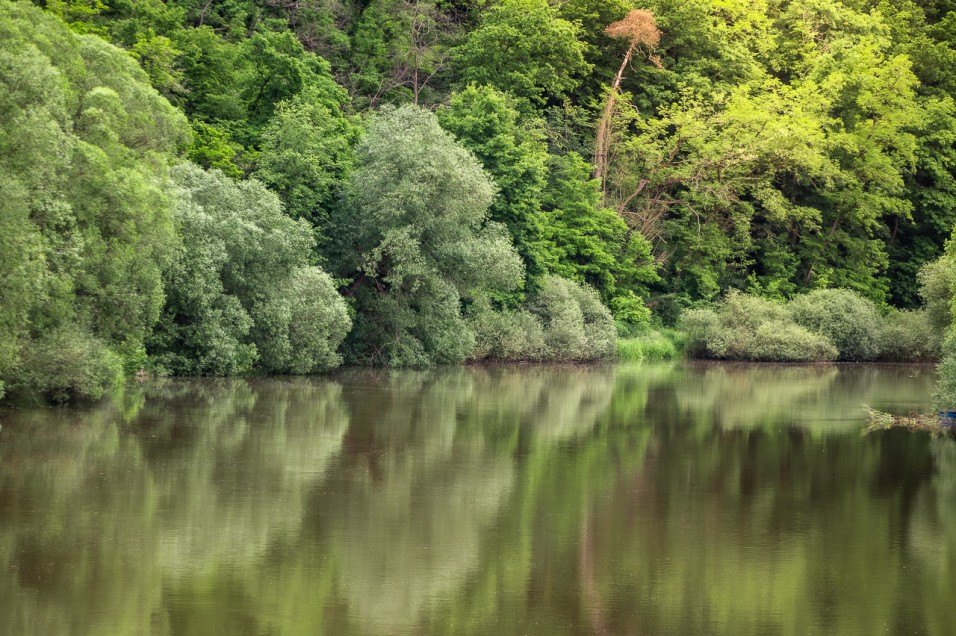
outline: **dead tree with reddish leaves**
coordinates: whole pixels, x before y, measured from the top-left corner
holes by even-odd
[[[616,101],[625,70],[636,52],[643,53],[648,60],[660,68],[660,59],[652,53],[660,41],[661,33],[657,27],[655,18],[651,12],[643,9],[631,10],[622,20],[612,23],[604,30],[611,38],[628,38],[629,45],[608,95],[606,103],[596,131],[594,161],[595,171],[594,175],[601,185],[602,197],[606,196],[606,185],[609,149],[612,141],[612,120]]]

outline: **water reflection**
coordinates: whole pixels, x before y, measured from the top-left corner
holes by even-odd
[[[345,372],[332,379],[270,379],[157,382],[95,407],[0,411],[0,586],[2,634],[311,634],[850,633],[946,632],[951,622],[950,590],[956,585],[956,442],[897,432],[863,437],[862,404],[904,413],[928,401],[934,377],[929,367],[685,365],[641,367],[465,368],[423,372]]]

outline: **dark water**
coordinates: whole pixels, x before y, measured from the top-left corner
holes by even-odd
[[[863,404],[902,413],[926,408],[934,377],[930,367],[795,367],[686,365],[603,368],[454,369],[427,373],[348,372],[331,379],[157,382],[96,407],[0,411],[0,633],[5,635],[274,634],[956,634],[956,441],[897,431],[863,436]]]

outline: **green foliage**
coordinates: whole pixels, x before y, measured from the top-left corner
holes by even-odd
[[[916,293],[920,268],[938,257],[956,222],[956,176],[951,166],[956,165],[956,110],[951,97],[921,100],[926,120],[917,137],[917,161],[914,172],[906,178],[907,197],[913,204],[912,223],[895,221],[891,232],[888,251],[889,263],[887,275],[890,280],[890,293],[894,305],[911,307],[920,304]],[[926,68],[916,63],[913,70],[918,74]]]
[[[165,162],[186,143],[186,119],[151,88],[146,75],[131,57],[95,36],[77,36],[56,18],[25,3],[0,3],[0,120],[5,121],[0,137],[0,248],[0,292],[0,381],[16,392],[39,391],[57,399],[69,396],[97,397],[113,380],[115,350],[136,350],[157,319],[163,298],[161,264],[168,257],[173,238],[169,202],[165,189]],[[56,347],[63,344],[62,374],[57,369]]]
[[[123,379],[123,360],[101,341],[84,331],[65,326],[24,342],[21,350],[20,363],[16,370],[15,389],[21,394],[40,396],[52,402],[63,402],[73,399],[95,400],[101,398],[106,390],[119,384]]]
[[[93,20],[107,9],[107,5],[99,0],[45,0],[42,5],[46,10],[62,19],[73,31],[83,34],[101,34],[104,29],[95,27]]]
[[[603,300],[612,310],[616,319],[634,325],[648,324],[650,313],[643,302],[649,294],[649,286],[660,281],[653,261],[651,245],[639,231],[630,228],[616,212],[601,205],[597,182],[590,177],[591,168],[578,154],[570,153],[563,156],[552,156],[549,163],[550,177],[543,199],[546,210],[545,236],[547,241],[549,270],[561,276],[590,285],[599,291]]]
[[[919,293],[925,303],[925,310],[931,323],[936,331],[940,334],[947,332],[952,324],[953,320],[951,311],[953,295],[956,290],[956,261],[951,254],[947,254],[934,261],[926,264],[920,271],[918,276],[919,284]]]
[[[261,368],[272,373],[306,374],[319,372],[338,366],[342,361],[337,349],[351,327],[351,320],[345,305],[328,274],[316,267],[303,266],[296,269],[261,303],[252,310],[253,324],[251,331],[252,339],[257,345]]]
[[[940,359],[942,332],[934,322],[932,314],[925,310],[890,311],[886,316],[880,316],[873,303],[853,291],[842,289],[826,289],[800,295],[787,303],[731,291],[714,309],[699,308],[686,311],[681,318],[681,327],[688,333],[690,353],[695,356],[729,359],[780,361],[847,360],[927,361]]]
[[[459,18],[455,15],[457,7],[433,0],[379,0],[369,4],[357,19],[351,45],[349,70],[345,82],[362,106],[366,99],[372,107],[380,103],[412,102],[416,104],[435,103],[440,101],[440,93],[436,94],[436,85],[441,85],[451,49],[459,38]]]
[[[940,410],[952,410],[956,404],[956,329],[954,322],[956,315],[956,271],[954,256],[956,245],[951,237],[946,246],[946,253],[935,262],[930,264],[921,271],[921,290],[927,302],[927,311],[929,319],[934,326],[948,325],[943,337],[942,358],[938,368],[938,380],[934,400],[934,407]],[[948,295],[948,318],[943,309]]]
[[[793,322],[787,307],[781,303],[732,291],[726,296],[716,309],[692,309],[682,315],[680,325],[688,338],[688,351],[692,356],[737,360],[800,361],[834,360],[840,352],[826,335],[813,333],[804,327]]]
[[[322,232],[328,228],[330,215],[342,184],[347,179],[353,160],[353,149],[360,131],[355,122],[344,116],[334,104],[330,108],[313,89],[307,89],[289,101],[280,104],[262,135],[262,150],[258,156],[255,176],[277,193],[284,202],[287,213],[294,217],[308,220],[316,230],[320,241],[326,238]]]
[[[542,235],[546,221],[542,209],[542,200],[548,177],[547,165],[549,156],[542,132],[535,125],[529,126],[522,121],[512,98],[490,86],[471,86],[453,95],[449,105],[438,112],[440,124],[455,136],[460,143],[474,153],[497,187],[497,195],[491,207],[490,217],[508,228],[512,241],[525,263],[528,288],[533,289],[544,272],[546,258]]]
[[[781,320],[780,322],[767,322],[759,325],[754,333],[750,347],[750,354],[754,360],[789,362],[794,361],[813,361],[834,359],[838,349],[824,336],[810,331],[799,325]]]
[[[928,310],[897,310],[893,309],[884,317],[879,341],[880,360],[909,362],[916,361],[924,362],[940,360],[942,352],[942,342],[946,331],[939,329]]]
[[[222,147],[237,144],[247,152],[257,150],[262,129],[272,117],[278,104],[291,99],[306,90],[313,102],[334,110],[345,105],[347,98],[344,90],[333,81],[329,63],[307,51],[290,31],[274,32],[259,28],[234,39],[211,26],[214,20],[200,19],[197,28],[186,28],[183,8],[156,0],[137,2],[120,2],[112,7],[108,23],[112,40],[127,47],[146,69],[156,88],[185,110],[205,140],[194,149],[192,158],[207,167],[228,168],[222,164],[204,160],[204,155],[222,156]],[[210,141],[219,142],[210,149],[205,149]],[[236,161],[227,154],[224,159]]]
[[[544,359],[546,352],[544,329],[539,318],[523,308],[494,310],[487,299],[478,299],[469,309],[467,316],[469,328],[475,333],[475,345],[468,358],[475,360],[524,361],[538,361]]]
[[[648,285],[658,281],[649,244],[639,232],[630,230],[619,215],[601,205],[597,184],[591,177],[591,168],[578,154],[549,155],[541,130],[523,120],[512,99],[492,87],[471,87],[453,96],[449,107],[439,112],[441,124],[473,151],[500,189],[491,210],[491,217],[509,228],[515,246],[525,261],[528,291],[536,289],[543,274],[550,273],[590,285],[599,291],[604,302],[611,307],[617,319],[645,325],[650,315],[642,300],[648,295]]]
[[[772,321],[759,324],[751,331],[741,331],[731,318],[703,309],[689,310],[681,322],[681,328],[688,332],[691,352],[698,357],[734,360],[785,361],[789,362],[834,360],[839,355],[836,347],[825,337],[810,332],[804,328],[787,321]]]
[[[682,352],[682,339],[679,333],[668,330],[666,331],[652,331],[642,335],[624,338],[618,337],[616,351],[616,359],[623,362],[640,362],[672,360],[680,357]]]
[[[468,324],[475,334],[475,346],[470,355],[471,360],[588,361],[608,358],[613,354],[616,344],[616,329],[610,313],[592,288],[549,274],[542,281],[541,288],[529,297],[524,305],[516,309],[494,309],[486,299],[478,299],[468,310]]]
[[[149,342],[149,352],[159,367],[176,374],[231,375],[251,371],[258,360],[264,370],[281,373],[305,373],[327,369],[340,363],[335,351],[350,326],[346,309],[327,274],[307,265],[314,245],[308,224],[286,217],[276,196],[255,180],[236,183],[217,172],[207,172],[186,163],[174,169],[177,191],[176,221],[182,242],[164,273],[167,292],[162,318]]]
[[[205,123],[194,119],[192,123],[193,133],[192,142],[185,156],[192,162],[204,168],[211,169],[216,169],[233,179],[239,179],[244,175],[238,164],[242,163],[243,146],[231,140],[228,132],[214,125]]]
[[[592,360],[610,357],[615,352],[616,328],[610,312],[601,302],[595,289],[550,274],[543,281],[541,289],[528,300],[528,310],[541,321],[544,331],[545,349],[544,358],[552,360]]]
[[[576,25],[559,17],[557,10],[544,0],[507,0],[491,7],[482,17],[481,23],[455,52],[455,67],[459,83],[463,86],[470,84],[487,84],[516,97],[524,110],[542,106],[550,102],[558,103],[573,92],[590,68],[583,55],[586,45],[578,39],[579,30]]]
[[[351,42],[346,30],[351,24],[354,14],[353,7],[340,0],[318,0],[306,4],[274,1],[261,8],[284,18],[292,30],[307,50],[315,52],[331,62],[335,66],[344,65]]]
[[[789,305],[795,322],[812,331],[828,337],[840,352],[840,359],[854,361],[876,359],[880,352],[881,317],[873,303],[850,290],[842,289],[824,289],[797,296]]]
[[[956,340],[951,331],[947,335],[943,347],[943,354],[942,359],[937,369],[938,379],[933,396],[934,409],[941,411],[953,409],[956,404]]]
[[[338,275],[349,278],[348,294],[355,301],[356,325],[346,344],[350,361],[395,366],[420,366],[464,360],[474,345],[474,337],[461,316],[461,299],[487,292],[509,292],[519,284],[524,269],[503,227],[486,219],[495,190],[476,159],[439,126],[435,115],[414,106],[384,111],[374,118],[357,151],[356,167],[346,194],[346,203],[335,222],[337,243],[328,247],[327,255]]]
[[[642,334],[655,322],[724,298],[715,309],[686,312],[700,355],[780,360],[838,356],[847,360],[932,358],[951,323],[952,256],[939,257],[956,220],[956,19],[948,3],[703,0],[651,0],[643,4],[663,33],[654,49],[628,49],[605,29],[636,7],[621,0],[508,0],[462,4],[427,0],[313,1],[259,0],[37,0],[0,5],[0,384],[16,391],[25,350],[68,328],[80,351],[120,356],[127,373],[142,365],[145,338],[170,371],[192,373],[299,372],[331,366],[348,319],[331,288],[338,284],[357,320],[344,352],[352,362],[419,366],[473,358],[576,359],[606,356],[607,344],[584,342],[577,328],[609,309],[625,335]],[[180,155],[239,183],[195,176],[171,194],[167,173]],[[410,103],[437,110],[437,117],[406,107],[358,117],[361,110]],[[238,205],[232,216],[199,193],[208,191]],[[258,182],[277,194],[296,229]],[[335,284],[311,265],[333,268]],[[775,303],[728,293],[741,289]],[[600,310],[580,294],[598,293]],[[355,154],[366,122],[370,135]]]
[[[918,81],[907,58],[894,52],[879,17],[841,5],[827,6],[797,1],[776,6],[736,7],[727,14],[709,2],[691,3],[685,10],[703,11],[708,40],[719,39],[724,52],[736,49],[740,55],[730,83],[714,69],[699,65],[692,78],[679,48],[661,56],[665,70],[680,74],[684,84],[658,107],[655,116],[640,117],[624,103],[616,114],[617,153],[609,165],[607,197],[669,256],[665,278],[669,291],[690,301],[714,298],[729,288],[745,288],[750,280],[788,296],[805,289],[836,286],[854,289],[882,305],[888,298],[889,235],[912,221],[913,204],[905,184],[918,160],[917,131],[930,126],[917,94]],[[686,34],[667,30],[677,8],[662,2],[659,15],[666,48],[677,45]],[[694,34],[698,49],[688,53],[703,64],[711,49]],[[676,70],[668,66],[668,57],[678,58]],[[701,26],[684,23],[681,27],[696,31]],[[772,25],[772,39],[760,36]],[[721,58],[710,55],[708,64]]]
[[[328,62],[307,52],[290,32],[274,33],[265,32],[256,34],[245,43],[242,53],[242,76],[239,89],[247,111],[246,118],[251,126],[262,128],[271,117],[277,105],[310,88],[312,100],[334,108],[345,103],[346,93],[332,79]]]
[[[139,34],[137,41],[131,48],[131,52],[147,73],[153,86],[165,96],[170,97],[183,90],[181,84],[182,74],[175,64],[175,60],[180,53],[168,37],[154,34],[151,29],[145,33]]]

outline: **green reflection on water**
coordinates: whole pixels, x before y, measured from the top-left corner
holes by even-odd
[[[97,407],[0,411],[0,561],[0,634],[316,634],[845,633],[947,632],[952,623],[951,592],[956,584],[956,443],[897,431],[862,437],[863,405],[904,413],[927,402],[934,378],[931,367],[687,365],[679,366],[464,368],[422,372],[345,372],[332,379],[267,379],[154,383]]]

